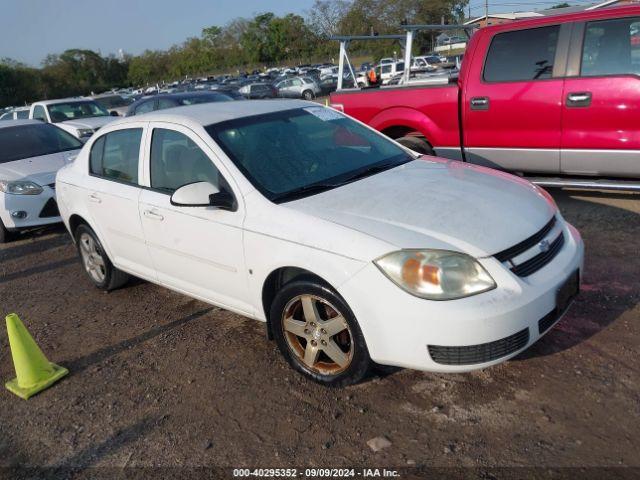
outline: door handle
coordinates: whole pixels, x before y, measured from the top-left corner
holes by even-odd
[[[473,97],[470,101],[470,105],[472,110],[488,110],[490,102],[488,97]]]
[[[150,219],[158,221],[163,221],[164,219],[165,218],[161,215],[152,211],[153,210],[145,210],[144,212],[144,216]]]
[[[90,194],[88,197],[91,202],[100,204],[102,201],[98,196],[94,194]]]
[[[592,98],[592,92],[572,92],[567,95],[566,104],[567,107],[586,107],[590,106]]]

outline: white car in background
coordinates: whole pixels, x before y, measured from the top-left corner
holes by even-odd
[[[11,233],[61,221],[55,198],[55,176],[58,169],[68,164],[74,159],[82,145],[79,140],[55,126],[32,120],[18,120],[14,122],[0,122],[0,244],[10,239]]]
[[[210,103],[125,118],[103,128],[84,147],[75,162],[57,173],[58,197],[62,217],[75,242],[87,274],[96,287],[107,290],[122,286],[131,274],[266,323],[269,332],[292,367],[324,385],[344,385],[361,380],[373,362],[430,371],[461,372],[499,364],[530,346],[555,324],[578,292],[584,247],[579,232],[563,219],[552,198],[543,190],[515,176],[472,165],[416,154],[372,129],[336,111],[310,102],[278,100]]]
[[[12,120],[29,119],[29,113],[30,107],[16,107],[4,113],[0,117],[0,121],[5,120]]]
[[[79,97],[75,98],[41,101],[33,103],[30,108],[29,118],[42,121],[46,123],[53,123],[62,129],[84,142],[93,135],[95,131],[117,118],[117,113],[112,114],[105,108],[92,99]]]

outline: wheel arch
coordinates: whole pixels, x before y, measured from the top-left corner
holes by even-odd
[[[275,269],[269,273],[265,279],[262,286],[262,306],[266,320],[267,326],[267,334],[269,339],[273,339],[271,324],[270,312],[271,306],[279,290],[285,285],[293,281],[305,279],[316,281],[325,285],[337,293],[337,289],[321,276],[309,270],[300,267],[290,266],[284,266]]]
[[[437,126],[433,120],[423,113],[414,109],[403,107],[394,107],[381,111],[368,122],[370,126],[380,131],[391,138],[396,139],[405,136],[416,136],[423,139],[433,146],[438,140],[441,135]]]
[[[95,231],[90,224],[85,218],[78,214],[72,214],[69,218],[68,222],[69,224],[69,231],[71,235],[74,242],[75,242],[75,233],[77,229],[81,224],[85,224],[91,228]]]

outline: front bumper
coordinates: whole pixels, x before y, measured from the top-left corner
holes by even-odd
[[[371,358],[378,363],[434,372],[461,372],[483,368],[503,362],[529,347],[548,331],[564,312],[556,312],[556,298],[558,290],[575,271],[583,272],[584,246],[578,230],[565,222],[563,228],[567,240],[562,249],[550,263],[530,276],[522,278],[513,274],[493,257],[478,259],[499,285],[494,290],[463,299],[447,301],[431,301],[412,296],[393,284],[371,263],[339,288],[340,293],[351,307],[364,334]],[[443,357],[430,347],[470,347],[471,354],[478,351],[509,352],[490,361],[453,365],[436,362],[434,356],[441,362]],[[545,330],[540,331],[539,322],[544,319]],[[483,358],[471,355],[465,358]]]
[[[40,226],[58,223],[62,221],[58,211],[55,195],[55,189],[50,186],[43,186],[43,192],[38,195],[16,195],[0,193],[0,218],[7,229],[11,231],[18,231]],[[24,212],[25,216],[21,218],[11,214],[17,212]]]

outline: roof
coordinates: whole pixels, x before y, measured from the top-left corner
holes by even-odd
[[[298,100],[288,100],[278,99],[276,100],[255,100],[220,102],[208,103],[179,107],[147,113],[130,117],[125,117],[108,124],[110,126],[133,122],[146,121],[154,121],[174,123],[193,122],[202,126],[206,126],[229,120],[298,108],[321,105],[317,103]]]
[[[576,21],[584,21],[623,17],[640,15],[640,4],[617,6],[592,10],[587,10],[550,16],[539,16],[520,19],[517,23],[517,28],[527,28],[545,25]],[[501,31],[507,28],[513,28],[513,24],[490,25],[481,29],[482,31],[491,32],[496,30]]]
[[[0,129],[18,126],[33,125],[48,125],[40,121],[36,120],[24,119],[19,120],[12,120],[0,121]]]
[[[622,5],[615,5],[625,0],[607,0],[601,2],[590,4],[572,6],[553,9],[547,9],[534,12],[493,13],[488,14],[490,18],[516,20],[540,17],[575,14],[583,12],[589,12],[606,8],[617,8],[621,9],[638,7],[639,6],[627,3]],[[471,25],[485,19],[484,15],[465,22],[464,25]]]
[[[92,101],[93,99],[89,97],[69,97],[71,98],[56,99],[48,100],[44,100],[33,103],[36,104],[46,105],[44,106],[62,103],[68,103],[77,102]]]

